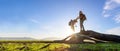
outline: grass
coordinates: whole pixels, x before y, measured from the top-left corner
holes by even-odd
[[[47,45],[50,43],[40,43],[42,41],[0,41],[1,45],[0,43],[0,51],[61,51],[65,50],[72,51],[120,51],[120,43],[105,43],[91,44],[86,44],[88,43],[82,44],[71,44],[57,43],[51,43],[49,44],[51,45]],[[3,43],[5,42],[17,42],[15,43]],[[17,43],[20,42],[22,43]],[[31,42],[32,42],[32,43],[28,43]],[[36,43],[33,42],[38,42]]]
[[[88,51],[116,51],[117,50],[117,51],[120,51],[120,44],[119,43],[116,44],[116,43],[98,43],[98,44],[71,44],[71,47],[70,48],[73,48],[74,50],[76,50],[76,51],[84,51],[84,50],[88,50]],[[75,48],[75,49],[74,48]]]

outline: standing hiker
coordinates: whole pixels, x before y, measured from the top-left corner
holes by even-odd
[[[81,28],[80,32],[83,31],[85,31],[84,26],[83,24],[86,19],[85,13],[84,15],[82,11],[81,12],[80,10],[79,15],[76,19],[80,19],[80,30]]]

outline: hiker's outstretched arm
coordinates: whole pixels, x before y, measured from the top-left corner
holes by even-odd
[[[80,19],[78,15],[76,19],[76,20]]]

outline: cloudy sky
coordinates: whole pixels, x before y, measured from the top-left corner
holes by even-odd
[[[0,0],[0,36],[3,37],[31,37],[39,39],[49,37],[56,37],[63,38],[71,34],[72,33],[74,33],[70,28],[68,25],[68,22],[71,20],[69,19],[73,19],[77,17],[80,10],[82,10],[85,15],[86,15],[87,19],[84,24],[86,30],[93,30],[98,32],[114,34],[120,35],[120,11],[120,0]],[[80,31],[79,30],[79,23],[77,23],[75,29],[76,27],[76,32]]]

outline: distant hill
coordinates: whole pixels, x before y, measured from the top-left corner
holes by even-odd
[[[41,39],[42,40],[61,40],[63,38],[53,37],[49,37]]]
[[[0,37],[0,40],[36,40],[36,39],[28,37]]]

